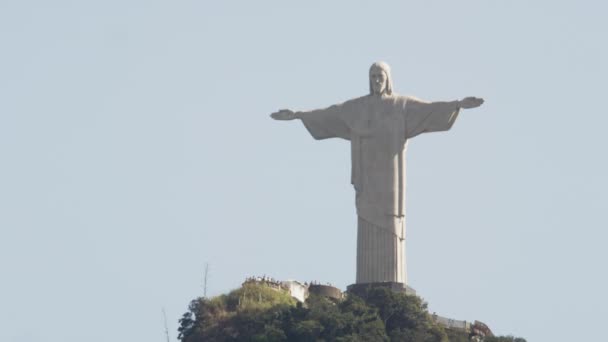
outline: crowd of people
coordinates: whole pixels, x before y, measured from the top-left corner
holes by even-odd
[[[247,277],[244,283],[263,283],[271,285],[278,287],[281,287],[282,283],[282,282],[274,278],[264,275],[262,276],[255,276]],[[332,284],[328,282],[324,284],[320,282],[313,280],[312,281],[303,283],[306,286],[317,285],[330,286],[334,287],[333,286]]]
[[[282,286],[281,281],[275,279],[271,277],[267,277],[266,275],[262,276],[253,276],[246,278],[244,284],[251,283],[262,283],[270,285],[274,287],[280,287]]]

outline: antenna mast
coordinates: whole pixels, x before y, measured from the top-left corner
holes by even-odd
[[[167,319],[166,312],[163,306],[162,311],[164,320],[164,324],[166,339],[167,342],[170,342],[169,332],[168,330]]]
[[[207,262],[205,265],[204,277],[203,290],[203,298],[207,298],[207,285],[208,277],[209,265]]]

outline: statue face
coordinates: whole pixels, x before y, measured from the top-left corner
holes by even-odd
[[[386,92],[387,88],[387,82],[388,78],[386,74],[382,69],[378,68],[373,68],[370,72],[370,80],[372,88],[374,94],[382,94]]]

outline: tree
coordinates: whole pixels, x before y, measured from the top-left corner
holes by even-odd
[[[344,300],[337,302],[321,296],[311,295],[305,304],[299,303],[292,299],[287,292],[260,284],[247,284],[242,287],[227,294],[210,299],[200,298],[192,300],[187,311],[180,320],[179,339],[183,342],[226,341],[234,342],[247,341],[283,341],[306,342],[318,341],[357,342],[386,342],[390,341],[417,342],[448,342],[458,342],[468,341],[468,334],[452,330],[447,331],[433,322],[427,311],[426,306],[418,297],[393,292],[386,288],[371,288],[356,294],[349,293]],[[527,342],[523,339],[509,336],[488,338],[485,342]]]
[[[525,342],[527,341],[523,338],[511,336],[509,335],[510,336],[506,336],[486,337],[484,341],[485,342]]]

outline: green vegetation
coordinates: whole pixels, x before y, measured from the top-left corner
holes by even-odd
[[[486,338],[484,342],[526,342],[526,340],[522,338],[519,338],[511,336],[499,336],[497,337],[490,337]]]
[[[355,342],[359,341],[452,342],[469,341],[468,336],[464,332],[448,331],[433,323],[426,309],[426,305],[417,297],[396,293],[384,288],[370,289],[360,296],[352,295],[337,303],[324,297],[310,296],[305,305],[298,303],[286,292],[258,284],[248,284],[227,294],[210,299],[199,298],[191,302],[189,309],[180,320],[179,337],[182,342],[225,341],[319,341]],[[526,342],[522,339],[486,339],[487,342]]]

